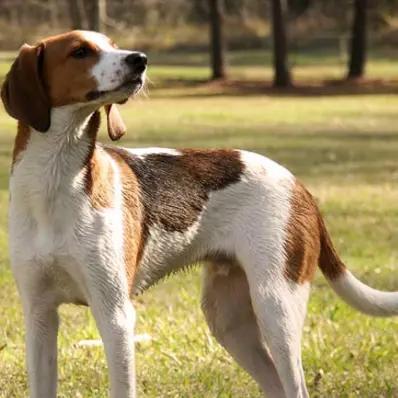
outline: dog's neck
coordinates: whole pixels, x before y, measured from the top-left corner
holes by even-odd
[[[87,147],[87,145],[92,145],[95,140],[99,124],[99,116],[93,108],[80,108],[74,105],[68,105],[51,109],[51,124],[49,129],[46,133],[41,133],[33,130],[30,141],[31,145],[42,147],[46,152],[52,156],[58,156],[62,158],[70,152],[83,152]],[[92,120],[98,117],[98,120]]]
[[[94,150],[98,128],[100,123],[100,113],[94,109],[77,109],[71,105],[52,109],[50,129],[44,133],[39,132],[22,125],[19,125],[14,152],[13,176],[22,178],[21,183],[31,185],[30,181],[38,187],[32,186],[35,191],[41,187],[43,195],[49,199],[56,197],[59,190],[72,191],[82,178],[86,166],[90,160]]]
[[[52,108],[51,113],[51,124],[49,129],[46,133],[37,134],[39,137],[61,143],[61,142],[68,143],[78,142],[82,137],[89,120],[95,111],[95,108],[91,107],[79,107],[75,105],[67,105],[65,106]]]
[[[99,114],[95,109],[89,108],[79,108],[73,105],[61,106],[51,110],[51,124],[49,130],[43,133],[35,130],[19,122],[18,127],[18,131],[15,142],[14,149],[13,164],[23,159],[25,164],[31,162],[40,163],[44,170],[58,166],[65,168],[65,172],[70,171],[70,168],[78,166],[80,162],[75,162],[79,159],[87,159],[95,144],[98,129],[100,121]]]

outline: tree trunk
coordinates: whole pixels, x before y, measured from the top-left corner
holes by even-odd
[[[364,74],[366,59],[366,54],[367,40],[366,36],[367,8],[367,0],[354,0],[354,11],[351,40],[348,79],[352,79],[361,78]]]
[[[274,87],[286,87],[291,85],[291,79],[287,63],[287,42],[284,17],[286,6],[285,0],[271,0],[272,10],[272,23],[273,45],[274,82]]]
[[[69,4],[70,16],[72,25],[72,29],[84,29],[85,27],[83,24],[83,18],[80,0],[69,0]]]
[[[93,31],[104,32],[104,22],[106,18],[106,0],[84,0],[85,7],[88,24],[88,29]]]
[[[212,80],[221,79],[226,78],[225,53],[225,41],[223,33],[223,12],[221,2],[223,0],[208,0],[209,5],[210,29],[210,45],[211,55]]]
[[[51,27],[55,29],[58,25],[59,27],[58,17],[58,13],[57,11],[58,7],[57,0],[48,0],[49,15],[51,23]]]

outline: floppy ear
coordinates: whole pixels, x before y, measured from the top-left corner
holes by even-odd
[[[7,75],[1,90],[1,98],[9,115],[41,132],[46,132],[50,126],[50,114],[51,110],[50,101],[42,81],[41,72],[43,62],[44,50],[44,43],[34,47],[24,44],[21,48],[18,56],[12,65],[10,70]]]
[[[112,141],[116,141],[120,139],[124,135],[126,131],[126,127],[117,108],[115,104],[108,104],[110,105],[105,105],[105,109],[107,118],[107,128],[109,137]]]

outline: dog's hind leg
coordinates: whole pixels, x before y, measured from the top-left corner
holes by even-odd
[[[256,272],[248,272],[248,280],[253,308],[262,337],[268,346],[284,389],[287,398],[305,398],[309,397],[306,387],[301,358],[301,337],[309,293],[309,283],[299,285],[280,278],[273,279],[263,278]]]
[[[243,270],[235,265],[211,263],[206,266],[204,274],[204,283],[202,299],[202,308],[211,331],[219,342],[232,356],[257,382],[269,398],[281,398],[285,397],[280,379],[267,349],[260,340],[260,334],[252,307],[247,280]]]

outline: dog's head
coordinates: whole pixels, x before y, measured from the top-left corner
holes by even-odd
[[[74,31],[44,39],[35,46],[23,45],[6,78],[1,91],[1,95],[5,108],[9,115],[41,132],[46,132],[51,126],[51,108],[74,104],[79,108],[89,107],[95,109],[105,106],[108,118],[108,131],[112,139],[118,139],[124,133],[119,114],[113,104],[118,103],[124,103],[131,96],[137,93],[144,84],[147,59],[143,53],[118,49],[110,39],[100,33],[84,31]]]

